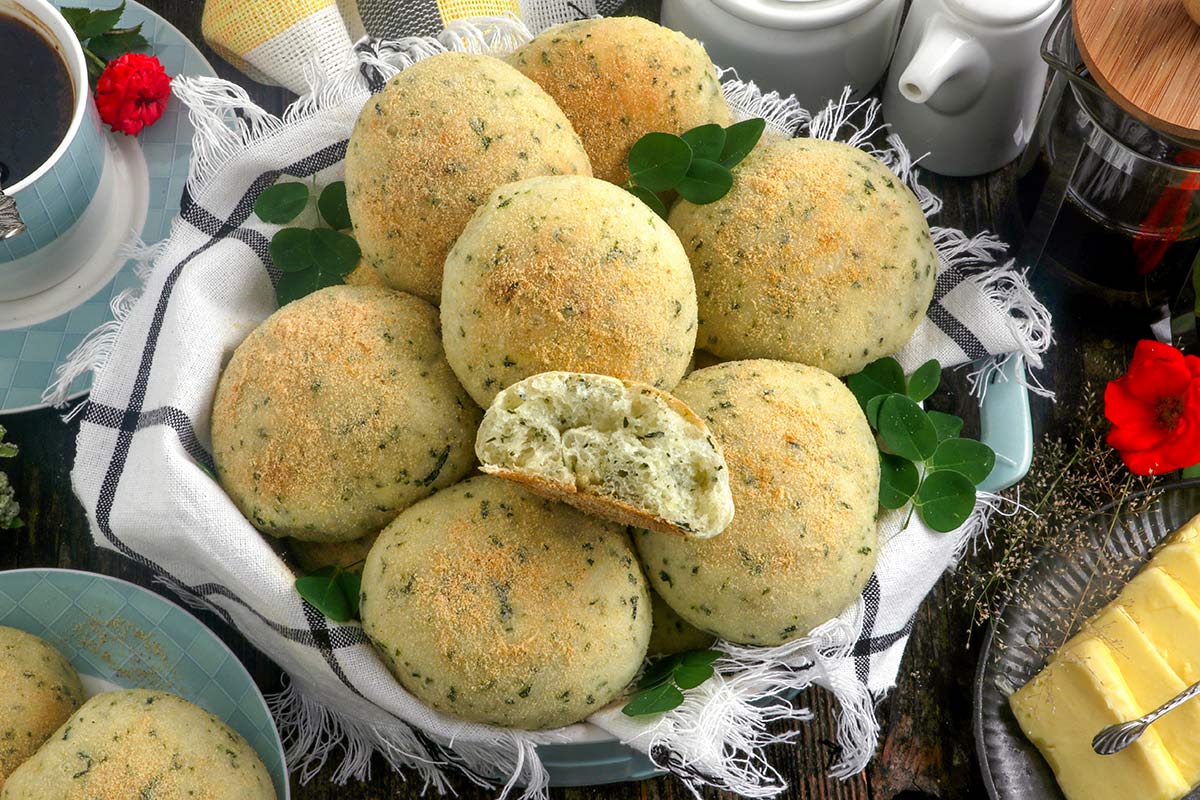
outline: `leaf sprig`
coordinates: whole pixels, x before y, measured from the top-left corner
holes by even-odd
[[[300,595],[328,618],[337,622],[346,622],[359,617],[361,582],[360,574],[351,570],[354,565],[347,567],[328,566],[297,579],[294,585]]]
[[[295,226],[282,228],[272,238],[269,248],[273,264],[284,273],[276,288],[277,299],[280,306],[323,288],[343,283],[345,276],[354,270],[361,257],[360,248],[353,237],[341,231],[351,227],[344,181],[328,184],[321,192],[317,201],[317,215],[329,226],[311,228]],[[311,193],[307,184],[296,182],[276,183],[263,191],[256,200],[254,208],[256,215],[265,222],[283,225],[294,221],[309,205]]]
[[[713,663],[725,654],[720,651],[708,649],[690,651],[663,658],[657,661],[646,670],[639,682],[636,691],[622,710],[625,715],[633,717],[660,713],[674,709],[684,702],[684,691],[695,688],[712,678],[715,673]]]
[[[724,196],[732,187],[733,177],[731,170],[750,153],[759,140],[765,128],[765,119],[753,118],[724,128],[716,124],[708,124],[694,128],[680,135],[658,132],[647,133],[634,144],[628,155],[629,180],[624,187],[665,219],[668,212],[658,193],[674,190],[687,201],[700,205],[713,202]]]
[[[81,7],[63,7],[61,12],[82,45],[89,76],[93,82],[98,79],[109,61],[129,52],[147,50],[151,43],[141,34],[142,24],[121,28],[117,27],[124,12],[126,4],[123,0],[118,7],[95,10]]]
[[[899,509],[912,502],[914,511],[929,528],[941,532],[953,531],[967,520],[974,509],[976,487],[990,474],[995,463],[995,453],[980,441],[958,438],[964,422],[956,416],[935,411],[926,411],[918,404],[933,394],[940,382],[941,366],[936,360],[929,360],[907,378],[898,362],[890,356],[868,364],[862,371],[844,379],[857,399],[877,437],[880,453],[880,505],[888,509]]]

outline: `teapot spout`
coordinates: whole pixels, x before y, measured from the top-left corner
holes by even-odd
[[[960,110],[974,103],[982,93],[991,68],[989,55],[980,42],[966,32],[955,27],[944,14],[936,14],[928,23],[914,55],[909,63],[900,74],[897,87],[903,97],[913,103],[929,103],[941,92],[935,104],[943,111],[951,112]]]

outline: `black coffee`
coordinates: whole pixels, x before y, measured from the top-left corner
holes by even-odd
[[[74,103],[74,91],[68,69],[57,49],[37,31],[24,21],[0,11],[0,187],[9,186],[25,178],[45,162],[62,141],[70,124]]]

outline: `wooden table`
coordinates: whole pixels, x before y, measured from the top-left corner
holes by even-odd
[[[825,777],[833,753],[832,698],[816,690],[799,699],[816,711],[817,721],[804,726],[795,745],[776,747],[770,758],[791,785],[787,798],[921,799],[986,797],[978,772],[971,726],[971,691],[980,634],[966,647],[971,612],[951,600],[952,575],[943,578],[921,608],[896,687],[878,709],[884,733],[877,756],[865,772],[843,783]],[[110,551],[95,549],[82,508],[72,493],[70,479],[78,424],[64,424],[56,411],[38,411],[3,418],[11,439],[22,448],[19,457],[5,464],[24,509],[25,528],[14,533],[0,532],[0,569],[40,566],[75,568],[117,576],[151,588],[151,574]],[[1134,342],[1149,332],[1134,319],[1096,309],[1094,303],[1063,295],[1049,275],[1035,274],[1034,285],[1055,313],[1057,345],[1051,352],[1041,379],[1060,394],[1058,406],[1033,398],[1037,436],[1056,434],[1070,415],[1084,377],[1091,374],[1113,375],[1114,365],[1125,364]],[[958,226],[969,233],[992,229],[1010,242],[1018,242],[1022,226],[1015,202],[1015,175],[1012,167],[981,179],[959,180],[927,176],[927,184],[944,199],[939,224]],[[140,0],[163,15],[200,46],[221,76],[245,85],[256,102],[272,112],[280,112],[291,96],[284,90],[258,85],[236,72],[200,41],[200,0]],[[304,786],[292,782],[296,800],[417,798],[421,787],[376,765],[371,783],[337,787],[321,776]],[[555,799],[688,798],[690,794],[676,780],[665,778],[635,784],[553,791]],[[233,648],[265,692],[279,689],[280,670],[211,613],[200,616]],[[659,0],[633,0],[626,10],[656,18]],[[493,797],[463,780],[455,781],[460,797],[470,800]],[[711,791],[707,797],[734,797]]]

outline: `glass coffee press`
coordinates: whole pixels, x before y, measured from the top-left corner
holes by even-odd
[[[1107,81],[1111,96],[1099,83],[1095,59],[1090,67],[1077,39],[1078,9],[1068,4],[1051,27],[1043,43],[1042,56],[1053,68],[1051,85],[1039,116],[1035,137],[1022,160],[1019,172],[1045,175],[1045,183],[1032,208],[1025,237],[1018,255],[1020,262],[1049,269],[1069,287],[1085,292],[1111,307],[1152,311],[1155,318],[1169,319],[1171,307],[1191,299],[1189,274],[1200,253],[1200,121],[1195,128],[1166,124],[1132,104]],[[1197,27],[1195,55],[1200,59],[1200,31]],[[1142,62],[1137,67],[1145,72],[1156,67]],[[1182,26],[1192,25],[1185,15]]]

